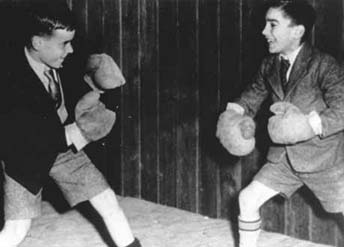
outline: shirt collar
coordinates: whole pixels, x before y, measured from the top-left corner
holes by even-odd
[[[303,44],[300,46],[295,50],[291,53],[286,56],[280,55],[280,57],[284,57],[282,58],[287,59],[290,63],[290,67],[292,67],[292,66],[295,61],[298,54],[303,46]]]

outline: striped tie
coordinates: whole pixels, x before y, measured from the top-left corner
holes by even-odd
[[[51,97],[55,102],[55,107],[58,108],[61,104],[61,95],[60,88],[58,80],[56,71],[52,70],[54,69],[49,69],[44,72],[44,74],[48,80],[48,91],[51,96]]]
[[[290,63],[288,59],[283,59],[285,58],[281,57],[280,72],[280,76],[282,87],[284,92],[286,92],[287,84],[288,83],[287,76],[287,72],[290,66]]]

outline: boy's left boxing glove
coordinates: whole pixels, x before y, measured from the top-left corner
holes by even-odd
[[[84,77],[85,82],[95,91],[102,93],[104,90],[113,89],[121,86],[125,84],[125,80],[123,75],[121,71],[115,62],[112,57],[104,53],[100,54],[94,54],[90,55],[87,61],[86,67],[86,71]]]
[[[311,139],[316,135],[310,123],[311,114],[303,114],[300,109],[296,106],[288,102],[278,102],[271,105],[270,109],[275,115],[269,118],[268,125],[268,132],[272,141],[279,144],[293,144]]]

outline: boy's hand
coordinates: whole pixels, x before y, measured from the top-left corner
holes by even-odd
[[[270,110],[276,114],[269,119],[268,124],[268,131],[271,139],[274,143],[283,144],[293,144],[311,139],[315,134],[309,122],[309,117],[301,112],[299,108],[292,104],[287,102],[277,102],[270,107]]]
[[[116,118],[115,112],[106,109],[105,105],[99,101],[99,94],[93,91],[91,91],[83,96],[76,105],[75,110],[75,115],[76,123],[85,138],[89,141],[95,141],[100,139],[106,136],[111,130],[115,122]]]
[[[248,154],[253,151],[255,144],[254,131],[255,133],[255,125],[253,119],[247,116],[240,114],[233,110],[227,110],[221,114],[218,121],[216,135],[219,139],[220,143],[225,147],[228,152],[234,155],[239,156],[243,156]]]
[[[249,139],[254,137],[255,133],[255,128],[256,126],[252,118],[251,118],[247,116],[243,117],[239,124],[239,127],[242,135],[244,139]]]

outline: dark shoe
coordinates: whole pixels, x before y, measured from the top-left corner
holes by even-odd
[[[139,241],[139,240],[135,238],[135,239],[132,243],[127,246],[128,247],[142,247],[142,246]]]

